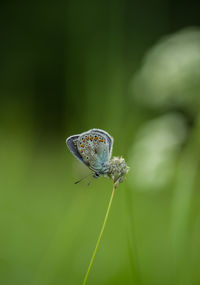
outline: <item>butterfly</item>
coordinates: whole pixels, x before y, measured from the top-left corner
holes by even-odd
[[[101,175],[105,175],[109,169],[109,163],[112,153],[113,142],[113,138],[109,134],[103,130],[99,129],[91,129],[91,130],[84,132],[80,134],[70,136],[66,139],[66,143],[68,147],[74,156],[78,159],[90,169],[93,171],[93,176],[97,178]]]

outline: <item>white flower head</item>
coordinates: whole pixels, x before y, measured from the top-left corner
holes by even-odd
[[[126,163],[124,159],[125,158],[119,157],[113,157],[109,162],[109,169],[107,175],[110,179],[112,179],[115,185],[115,187],[117,187],[119,183],[123,182],[126,174],[128,173],[129,169],[129,168]]]

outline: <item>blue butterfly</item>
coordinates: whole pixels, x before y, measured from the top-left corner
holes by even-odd
[[[94,177],[99,177],[100,175],[104,175],[108,172],[109,168],[109,163],[112,153],[113,142],[113,138],[109,134],[103,130],[99,129],[91,129],[91,130],[84,132],[80,134],[71,136],[67,138],[66,143],[73,155],[94,172]]]

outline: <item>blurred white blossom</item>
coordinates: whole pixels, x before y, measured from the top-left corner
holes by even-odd
[[[186,125],[183,116],[176,114],[169,114],[149,122],[140,130],[132,148],[132,150],[129,156],[130,157],[129,164],[133,171],[133,175],[129,176],[129,180],[134,186],[134,188],[145,191],[146,190],[159,190],[166,186],[166,185],[172,178],[175,168],[176,159],[179,152],[180,148],[186,137],[187,131]]]
[[[200,103],[200,28],[188,28],[183,30],[162,39],[147,53],[142,66],[138,73],[134,76],[132,84],[133,92],[137,99],[148,105],[155,107],[162,107],[179,106],[189,108],[194,111],[198,111]]]

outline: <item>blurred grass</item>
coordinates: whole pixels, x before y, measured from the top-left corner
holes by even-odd
[[[1,234],[0,238],[1,250],[0,284],[81,284],[85,272],[101,226],[112,187],[112,183],[106,179],[93,180],[88,188],[86,182],[75,186],[73,183],[77,177],[71,166],[75,163],[63,144],[44,145],[36,146],[21,138],[21,141],[10,140],[10,143],[1,140],[1,154],[2,162],[1,169],[0,214]],[[173,196],[171,190],[155,194],[137,192],[126,181],[117,190],[107,227],[89,279],[88,284],[174,284],[174,264],[173,259],[177,249],[172,246],[171,235],[171,218],[170,207]],[[183,259],[187,258],[182,266],[182,270],[187,270],[191,275],[200,257],[195,253],[200,249],[198,219],[198,210],[193,215],[193,220],[197,219],[194,230],[190,234],[191,240],[187,246],[187,255],[184,247],[182,250]],[[191,207],[199,205],[199,201],[191,199]],[[194,279],[198,280],[199,276],[196,271]],[[134,175],[134,169],[131,169],[129,175]],[[134,246],[137,250],[137,254],[132,250]]]
[[[58,284],[63,284],[67,283],[76,284],[80,283],[84,273],[100,227],[109,195],[109,186],[103,180],[103,187],[95,180],[89,188],[83,184],[79,186],[73,184],[75,177],[73,178],[71,171],[71,160],[67,160],[68,155],[63,141],[63,147],[58,152],[59,146],[55,146],[49,149],[41,145],[39,150],[34,147],[29,145],[21,140],[20,143],[6,144],[1,146],[3,161],[1,187],[1,222],[2,226],[1,245],[2,251],[1,260],[3,271],[1,275],[1,280],[2,284]]]

